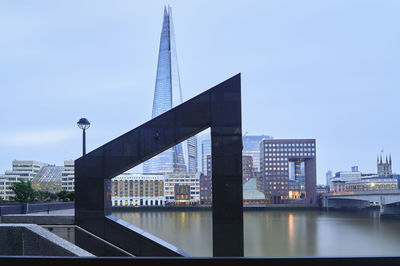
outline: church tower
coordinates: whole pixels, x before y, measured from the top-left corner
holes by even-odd
[[[392,173],[392,164],[391,155],[389,155],[389,160],[387,156],[386,157],[385,162],[383,161],[382,156],[383,155],[381,155],[377,157],[377,174],[380,176],[384,176],[391,175]]]

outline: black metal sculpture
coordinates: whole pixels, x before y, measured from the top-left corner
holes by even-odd
[[[240,73],[233,77],[159,116],[113,140],[85,155],[75,161],[75,219],[77,225],[136,256],[187,256],[184,252],[161,240],[113,216],[111,212],[111,179],[192,136],[206,129],[211,127],[212,163],[212,192],[213,256],[243,256],[243,212],[242,179],[242,140],[241,117],[241,84]]]

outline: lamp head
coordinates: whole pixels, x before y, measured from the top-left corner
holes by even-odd
[[[78,127],[83,130],[85,130],[89,128],[90,126],[90,122],[85,118],[81,118],[77,123]]]

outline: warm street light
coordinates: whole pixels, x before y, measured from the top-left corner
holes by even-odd
[[[83,130],[83,155],[87,154],[86,153],[86,135],[85,130],[89,128],[90,126],[90,122],[85,118],[81,118],[77,123],[78,127]]]

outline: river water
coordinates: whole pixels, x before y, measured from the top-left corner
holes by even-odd
[[[380,218],[379,211],[359,212],[348,212],[309,210],[272,210],[268,211],[244,211],[244,230],[245,256],[285,257],[290,256],[388,256],[400,254],[400,219]],[[180,211],[148,210],[150,211],[112,212],[116,216],[172,244],[193,256],[212,256],[212,228],[211,211]]]

